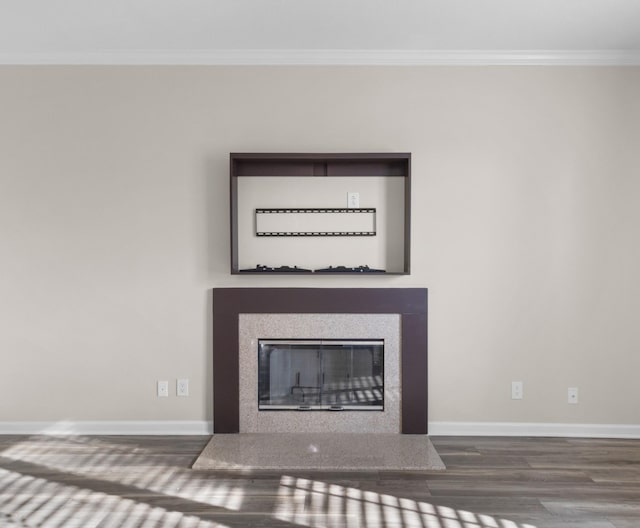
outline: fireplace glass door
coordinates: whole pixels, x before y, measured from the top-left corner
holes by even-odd
[[[258,390],[259,410],[384,410],[384,340],[259,340],[258,361]]]

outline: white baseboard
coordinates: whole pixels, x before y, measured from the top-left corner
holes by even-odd
[[[479,436],[546,437],[605,438],[619,438],[640,439],[640,425],[610,424],[566,424],[544,423],[488,422],[429,422],[429,436]],[[69,421],[47,422],[0,422],[0,435],[18,434],[71,435],[209,435],[213,433],[213,423],[206,421]]]
[[[619,438],[640,439],[640,425],[610,424],[573,424],[539,423],[491,422],[430,422],[428,426],[429,436],[474,436],[553,437],[598,438]]]
[[[213,430],[212,422],[202,421],[69,421],[47,422],[28,422],[0,422],[0,435],[18,434],[71,435],[211,435]]]

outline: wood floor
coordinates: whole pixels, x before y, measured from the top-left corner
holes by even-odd
[[[252,474],[194,471],[188,468],[208,441],[208,437],[74,436],[0,436],[0,527],[141,527],[250,527],[330,527],[337,526],[451,528],[640,528],[640,440],[435,437],[431,438],[448,469],[440,472],[297,473],[279,472]]]

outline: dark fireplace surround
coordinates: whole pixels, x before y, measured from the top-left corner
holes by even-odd
[[[399,314],[401,319],[400,343],[401,361],[401,434],[428,434],[427,407],[427,289],[423,288],[214,288],[213,293],[213,423],[214,433],[239,433],[239,314]]]

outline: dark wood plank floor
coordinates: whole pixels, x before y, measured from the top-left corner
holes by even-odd
[[[147,527],[326,527],[511,528],[640,528],[640,440],[623,440],[515,438],[433,437],[433,442],[448,469],[441,472],[277,473],[205,472],[188,469],[209,437],[73,436],[0,436],[0,527],[80,527],[84,528]]]

